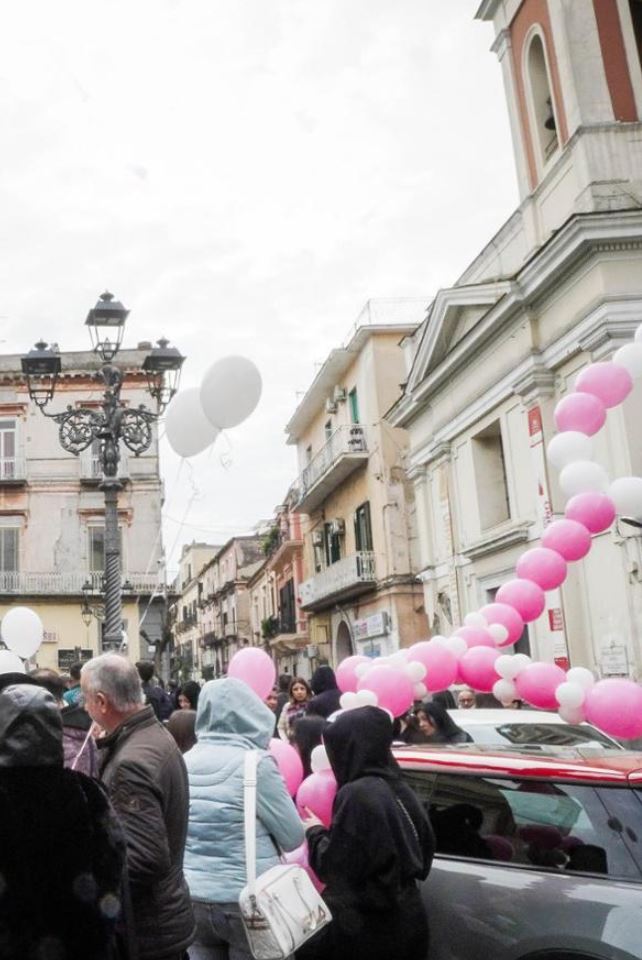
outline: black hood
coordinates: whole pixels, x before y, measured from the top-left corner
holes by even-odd
[[[330,762],[339,787],[365,776],[379,776],[390,779],[398,779],[399,769],[391,753],[391,746],[393,738],[393,726],[388,714],[376,707],[366,706],[344,712],[326,728],[323,739]]]
[[[21,683],[5,688],[0,695],[0,768],[14,767],[63,766],[62,718],[54,697],[39,685]]]
[[[28,675],[17,672],[1,673],[0,676],[0,692],[10,686],[28,684],[26,685],[40,686],[38,681]]]
[[[331,690],[338,689],[334,671],[330,666],[326,665],[317,668],[313,673],[310,684],[315,695]]]

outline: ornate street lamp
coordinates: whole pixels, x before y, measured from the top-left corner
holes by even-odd
[[[111,363],[121,347],[128,310],[109,293],[103,293],[87,317],[93,348],[103,362],[97,376],[105,386],[101,412],[94,408],[68,406],[63,413],[48,414],[45,409],[53,398],[61,365],[61,355],[42,341],[22,359],[22,368],[27,380],[29,395],[44,415],[50,417],[59,424],[59,441],[66,451],[78,455],[98,439],[103,477],[101,485],[105,500],[105,580],[103,649],[119,649],[122,638],[122,592],[120,562],[120,542],[118,524],[118,493],[123,487],[118,475],[121,442],[138,457],[150,447],[153,435],[152,427],[177,390],[184,357],[164,339],[146,358],[142,367],[147,376],[149,392],[158,405],[154,412],[141,405],[136,408],[127,407],[120,399],[123,377],[122,371]],[[98,609],[90,605],[86,585],[83,589],[83,618]]]

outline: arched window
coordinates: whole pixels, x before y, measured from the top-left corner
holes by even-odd
[[[557,123],[544,42],[542,35],[538,30],[534,29],[525,45],[524,68],[525,84],[527,91],[532,144],[538,169],[540,174],[549,160],[558,149],[559,145]]]

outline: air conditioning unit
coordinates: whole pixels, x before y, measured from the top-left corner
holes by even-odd
[[[345,388],[337,385],[334,389],[333,396],[334,403],[342,402],[346,401],[347,394]]]
[[[312,542],[314,546],[322,546],[324,542],[324,535],[322,530],[317,530],[312,533]]]
[[[329,526],[330,533],[333,535],[343,535],[345,532],[345,522],[343,518],[338,518],[330,521]]]
[[[333,398],[328,397],[326,401],[325,406],[326,413],[333,414],[337,412],[337,405]]]

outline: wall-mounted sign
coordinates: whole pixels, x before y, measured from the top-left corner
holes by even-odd
[[[625,646],[620,645],[611,647],[602,651],[600,660],[602,677],[609,677],[618,676],[629,677],[629,666],[627,650]]]
[[[389,632],[389,618],[387,612],[383,611],[369,617],[355,621],[353,631],[355,639],[361,641],[374,637],[383,636]]]

